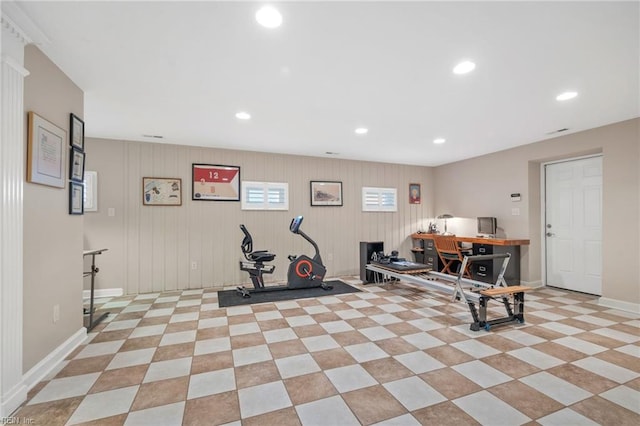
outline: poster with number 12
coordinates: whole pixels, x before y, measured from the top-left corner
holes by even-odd
[[[240,167],[234,166],[203,164],[192,164],[192,200],[220,201],[240,201]]]

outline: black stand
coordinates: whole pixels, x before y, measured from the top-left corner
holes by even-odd
[[[109,312],[104,313],[94,320],[93,316],[94,312],[94,297],[95,277],[99,270],[95,264],[95,256],[101,254],[109,249],[99,249],[97,250],[88,250],[83,252],[83,257],[90,255],[92,259],[91,264],[91,270],[83,273],[83,277],[91,276],[91,285],[90,306],[88,310],[84,309],[83,314],[88,316],[89,319],[87,327],[87,331],[90,331],[106,317],[108,316]]]

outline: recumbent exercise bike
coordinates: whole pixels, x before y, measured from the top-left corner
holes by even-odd
[[[264,286],[263,274],[270,274],[274,272],[276,266],[264,264],[274,260],[276,255],[266,250],[253,250],[253,238],[245,226],[241,223],[240,228],[245,235],[241,247],[246,261],[240,260],[240,269],[249,273],[254,288],[249,290],[242,286],[236,287],[236,291],[244,297],[250,297],[251,293],[271,291],[314,288],[319,287],[329,291],[334,287],[323,282],[326,273],[326,269],[322,262],[317,244],[299,228],[303,220],[303,216],[297,216],[292,220],[289,228],[292,233],[300,235],[314,247],[315,253],[312,259],[305,255],[296,256],[292,254],[288,256],[290,263],[287,275],[287,284],[278,286]]]

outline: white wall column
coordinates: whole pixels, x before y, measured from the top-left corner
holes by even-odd
[[[25,114],[23,100],[24,78],[30,73],[23,67],[24,59],[24,48],[30,41],[18,27],[3,13],[1,20],[2,54],[0,68],[0,198],[0,289],[0,418],[6,418],[26,400],[27,390],[23,382],[23,213],[24,151]]]

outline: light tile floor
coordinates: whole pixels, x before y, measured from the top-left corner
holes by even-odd
[[[526,323],[497,326],[488,331],[469,331],[470,315],[464,303],[451,303],[448,297],[400,283],[362,286],[357,280],[344,279],[363,290],[359,293],[219,309],[216,290],[210,289],[116,297],[100,306],[112,314],[44,381],[31,390],[27,403],[13,415],[40,425],[312,425],[450,425],[472,424],[495,425],[636,425],[640,424],[640,316],[598,306],[593,296],[548,288],[527,292]],[[496,316],[505,315],[497,302],[489,311]]]

